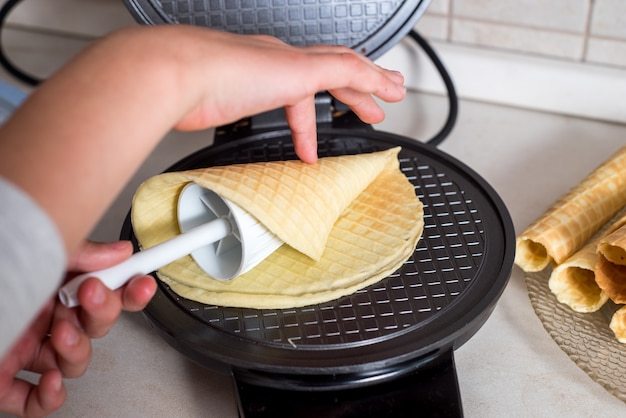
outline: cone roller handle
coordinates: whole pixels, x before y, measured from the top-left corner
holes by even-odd
[[[220,217],[212,221],[194,228],[173,238],[142,251],[136,253],[120,264],[101,270],[80,275],[74,278],[59,290],[59,299],[66,306],[71,308],[79,305],[77,294],[79,287],[87,278],[95,277],[101,280],[109,289],[114,290],[122,286],[132,278],[138,275],[148,274],[167,264],[176,260],[202,247],[221,240],[230,234],[232,229],[230,221],[224,217]]]

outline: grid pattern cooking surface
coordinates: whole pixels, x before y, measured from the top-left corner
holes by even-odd
[[[313,346],[357,343],[377,338],[389,337],[396,333],[411,329],[445,309],[461,296],[476,276],[483,260],[486,234],[480,214],[470,196],[447,174],[438,170],[426,157],[403,150],[400,155],[401,169],[415,188],[416,194],[424,204],[425,222],[424,232],[413,255],[399,270],[380,282],[346,297],[329,303],[293,309],[263,310],[209,306],[184,299],[167,290],[180,306],[208,324],[246,338],[280,346]],[[291,143],[278,141],[270,144],[247,146],[211,161],[212,165],[295,158]],[[320,140],[319,156],[372,152],[382,149],[367,141],[350,138],[350,140]]]
[[[395,14],[404,2],[400,0],[375,1],[371,0],[151,0],[164,15],[165,20],[175,23],[188,24],[216,28],[236,33],[249,34],[261,33],[275,36],[292,45],[337,44],[353,47],[361,43],[378,30]]]

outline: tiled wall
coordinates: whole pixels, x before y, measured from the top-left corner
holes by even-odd
[[[427,38],[434,41],[434,47],[453,78],[459,97],[622,123],[626,123],[626,108],[623,104],[626,93],[626,0],[433,0],[426,14],[417,24],[418,30]],[[136,24],[121,0],[24,0],[10,15],[2,34],[3,43],[12,61],[31,74],[45,78],[92,40],[116,28]],[[428,93],[445,94],[441,80],[428,59],[412,42],[401,42],[379,58],[381,65],[403,71],[407,87]]]
[[[626,68],[626,0],[433,0],[425,16],[418,22],[417,29],[429,39],[484,48],[497,49],[598,65]]]

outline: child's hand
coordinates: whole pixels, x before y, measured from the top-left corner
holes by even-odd
[[[170,56],[178,55],[182,63],[190,68],[196,67],[201,73],[197,79],[186,77],[192,84],[182,87],[198,93],[192,106],[177,124],[178,129],[189,130],[221,125],[268,110],[284,107],[297,153],[304,162],[313,162],[317,159],[316,150],[316,125],[314,97],[317,92],[328,91],[337,99],[350,107],[360,119],[367,123],[378,123],[384,119],[384,114],[373,97],[389,102],[401,101],[405,95],[404,78],[400,73],[384,69],[347,47],[325,45],[305,47],[292,47],[270,36],[237,35],[192,27],[156,27],[153,39],[159,39],[160,48],[177,48],[176,54],[168,50]],[[166,42],[176,37],[181,37],[177,42]]]
[[[49,302],[36,319],[0,363],[0,410],[16,415],[36,417],[48,415],[62,406],[66,398],[66,391],[62,379],[82,376],[86,370],[92,355],[91,338],[100,338],[110,330],[122,310],[137,311],[145,307],[155,292],[156,286],[154,278],[143,276],[132,279],[125,287],[113,292],[96,279],[89,279],[81,287],[78,295],[83,308],[68,309],[55,298]],[[133,249],[129,241],[108,244],[85,243],[70,261],[69,268],[78,271],[92,271],[114,265],[129,257]],[[15,377],[22,369],[42,374],[37,385]]]

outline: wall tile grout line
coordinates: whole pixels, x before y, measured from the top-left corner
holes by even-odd
[[[587,18],[585,28],[585,34],[583,42],[583,47],[581,57],[581,62],[587,62],[587,58],[589,46],[589,43],[591,35],[591,27],[595,8],[596,2],[595,0],[590,0],[588,9],[587,10]]]
[[[544,27],[540,26],[506,22],[501,22],[497,20],[485,18],[478,18],[460,15],[456,15],[451,19],[459,21],[465,21],[484,24],[502,27],[531,30],[558,34],[573,35],[578,36],[586,34],[586,31],[578,32],[580,31],[573,31]]]
[[[454,0],[448,0],[447,23],[447,40],[448,42],[452,42],[453,36],[453,20]]]

